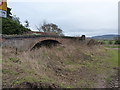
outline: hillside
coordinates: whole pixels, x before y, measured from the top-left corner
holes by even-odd
[[[114,38],[119,36],[120,38],[120,35],[110,34],[108,35],[95,36],[91,37],[94,39],[101,39],[104,40],[102,39],[107,40],[113,40]]]

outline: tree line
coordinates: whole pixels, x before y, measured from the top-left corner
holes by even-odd
[[[115,39],[113,40],[105,40],[99,41],[103,44],[108,45],[120,45],[120,37],[118,36],[113,38]]]

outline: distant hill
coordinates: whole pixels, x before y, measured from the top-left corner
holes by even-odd
[[[96,36],[94,36],[90,38],[96,39],[109,40],[113,40],[115,38],[113,37],[118,37],[119,36],[120,38],[120,35],[112,34],[108,34],[110,35],[106,35]]]

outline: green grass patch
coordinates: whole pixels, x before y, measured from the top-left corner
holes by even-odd
[[[29,75],[25,76],[25,77],[14,80],[13,80],[12,84],[15,86],[16,85],[18,85],[24,82],[30,82],[31,83],[38,82],[47,83],[45,82],[49,83],[53,83],[57,82],[53,80],[46,76],[45,78],[45,76],[43,77],[33,76],[35,75],[27,76]]]
[[[2,59],[0,59],[0,64],[2,64]]]
[[[21,63],[20,59],[19,58],[15,58],[11,57],[10,59],[9,57],[9,60],[15,63]]]
[[[113,66],[118,66],[118,59],[120,56],[120,52],[119,54],[118,50],[109,50],[108,52],[111,56],[109,57],[111,57],[108,61],[112,63]]]
[[[109,48],[120,48],[120,46],[116,45],[110,45],[105,47]]]
[[[33,76],[25,76],[25,77],[14,80],[13,80],[12,84],[14,85],[18,85],[24,82],[32,82],[30,83],[34,82],[38,82],[40,80],[38,79]]]
[[[71,85],[67,85],[63,83],[60,84],[61,88],[75,88],[75,87]]]
[[[52,82],[54,81],[50,78],[46,76],[43,77],[39,80],[42,82]]]
[[[87,88],[85,87],[92,88],[95,83],[94,81],[85,79],[80,80],[77,84],[80,86],[82,87],[80,88]]]
[[[115,44],[115,40],[98,40],[98,42],[102,42],[106,45],[110,45]]]
[[[17,75],[20,73],[12,70],[7,69],[3,69],[2,72],[4,74]]]
[[[72,61],[68,59],[69,60],[65,60],[64,63],[67,65],[72,65],[76,64],[76,62]]]

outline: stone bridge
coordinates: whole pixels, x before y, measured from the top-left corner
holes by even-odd
[[[80,37],[76,38],[78,37],[74,37],[62,36],[56,36],[42,35],[24,35],[26,36],[20,35],[22,36],[2,36],[2,40],[1,38],[0,41],[2,45],[2,47],[5,47],[16,48],[20,50],[30,50],[36,46],[42,44],[44,41],[44,43],[47,42],[45,43],[50,42],[47,44],[54,43],[60,43],[64,45],[64,44],[72,42],[76,40],[80,40]]]

